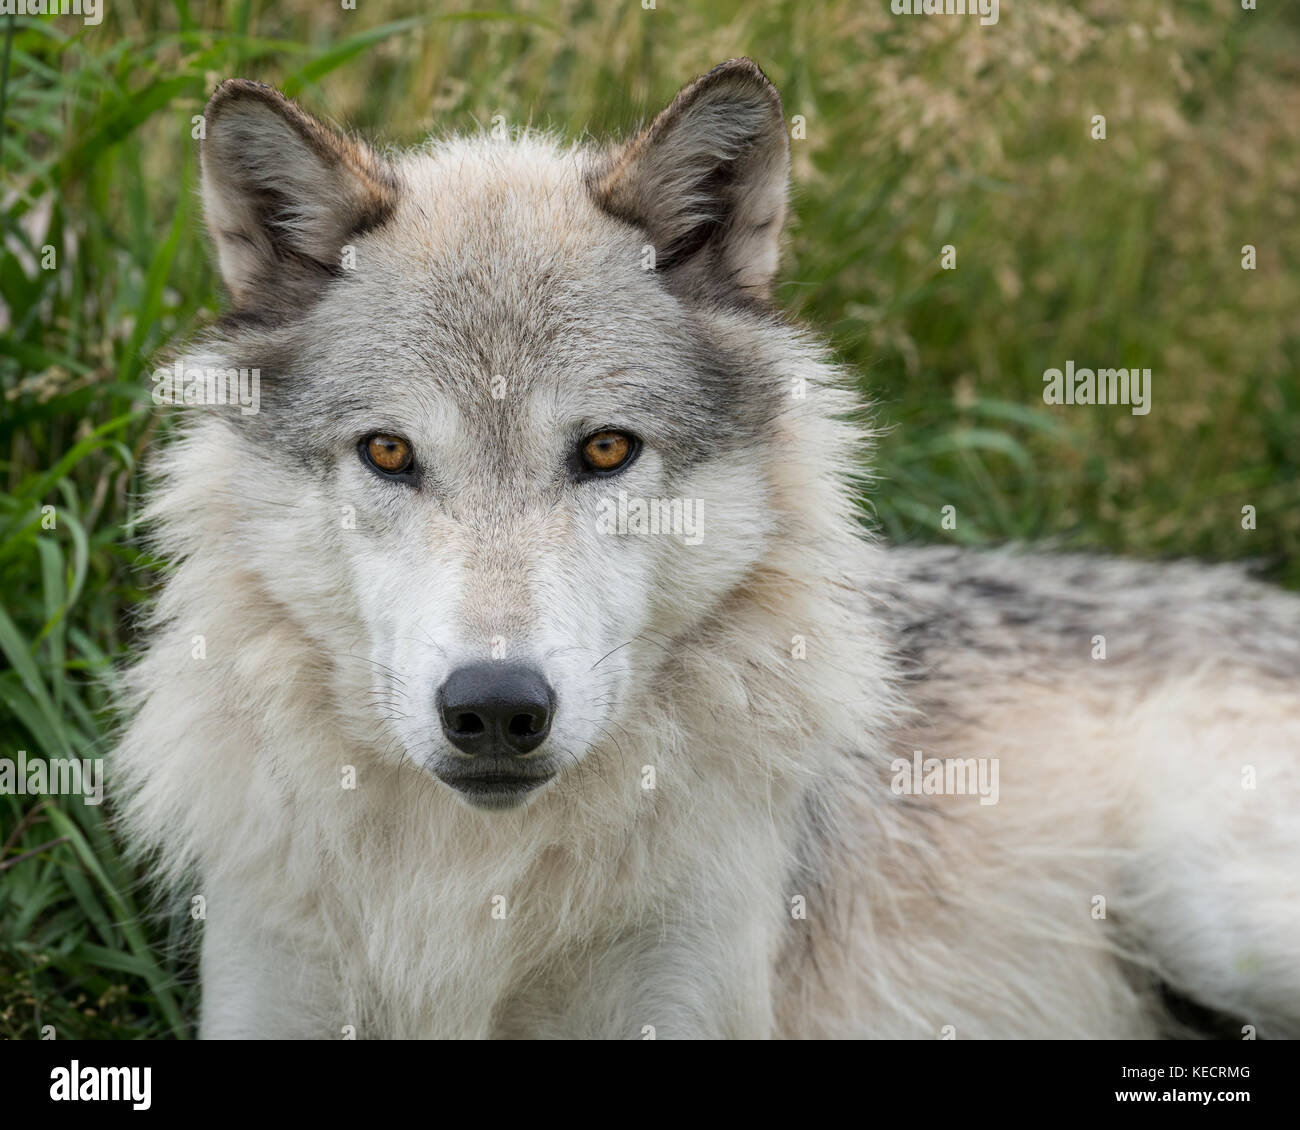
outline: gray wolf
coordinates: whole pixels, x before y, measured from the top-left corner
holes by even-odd
[[[172,568],[153,612],[108,783],[123,827],[185,907],[202,906],[202,1034],[206,1037],[956,1037],[1152,1037],[1189,1033],[1189,1011],[1262,1035],[1300,1035],[1300,601],[1229,568],[883,546],[862,530],[856,503],[872,435],[848,376],[771,304],[788,192],[788,136],[778,93],[756,65],[742,58],[690,82],[645,131],[622,145],[565,147],[547,135],[455,138],[385,155],[318,122],[267,86],[230,80],[207,105],[201,155],[205,212],[232,310],[182,358],[194,369],[261,373],[258,411],[195,403],[157,459],[146,517]]]

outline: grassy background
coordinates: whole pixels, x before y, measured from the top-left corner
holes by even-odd
[[[111,663],[131,645],[130,610],[148,597],[153,571],[130,536],[143,450],[167,430],[148,404],[150,358],[214,315],[221,299],[204,251],[191,124],[218,79],[237,74],[278,84],[316,110],[383,142],[411,143],[433,130],[470,130],[498,115],[576,135],[628,129],[697,73],[734,54],[756,57],[782,89],[788,116],[803,115],[807,138],[793,142],[797,197],[781,304],[829,334],[842,357],[857,367],[888,425],[871,505],[889,536],[994,543],[1017,538],[1150,556],[1259,557],[1280,582],[1300,587],[1300,224],[1300,10],[1266,0],[1252,13],[1233,0],[1089,0],[1076,4],[1007,0],[995,28],[964,18],[891,17],[887,0],[657,0],[522,0],[503,8],[374,0],[263,0],[229,3],[111,0],[97,28],[72,17],[3,19],[3,253],[0,257],[0,755],[104,755],[110,730]],[[193,973],[169,927],[112,841],[104,811],[69,799],[0,796],[0,1036],[33,1037],[50,1024],[60,1038],[184,1036],[194,1007]],[[1154,370],[1151,415],[1114,408],[1045,408],[1041,372],[1072,357],[1079,365],[1141,365]],[[941,506],[957,506],[957,530],[939,529]],[[939,269],[942,245],[956,245],[957,270]],[[1107,116],[1107,140],[1090,138],[1091,115]],[[1241,247],[1257,246],[1258,270],[1241,270]],[[1241,506],[1257,507],[1258,529],[1242,531]],[[56,507],[57,526],[42,527],[43,505]],[[55,248],[55,269],[40,267],[44,246]]]

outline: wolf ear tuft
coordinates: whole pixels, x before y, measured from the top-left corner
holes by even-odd
[[[625,145],[594,171],[589,185],[597,202],[606,211],[646,230],[656,251],[656,269],[675,273],[690,290],[765,298],[777,266],[788,189],[789,149],[779,94],[762,70],[748,58],[725,62],[683,88],[642,134]]]
[[[202,192],[208,226],[216,247],[220,272],[238,308],[271,303],[293,308],[312,301],[340,268],[340,252],[350,239],[387,221],[397,202],[397,182],[392,170],[363,144],[339,134],[314,119],[273,88],[237,78],[222,83],[205,108],[205,136],[201,146]]]

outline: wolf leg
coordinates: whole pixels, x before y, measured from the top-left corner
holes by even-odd
[[[1199,687],[1182,711],[1165,710],[1147,740],[1155,747],[1155,767],[1138,813],[1137,853],[1128,878],[1134,916],[1167,982],[1194,1001],[1232,1016],[1262,1036],[1300,1037],[1300,825],[1300,703],[1292,690],[1257,681]]]
[[[338,1039],[347,1037],[348,1016],[333,1015],[331,983],[319,964],[276,939],[257,923],[255,916],[229,900],[210,902],[201,956],[202,1003],[199,1035],[203,1039]]]

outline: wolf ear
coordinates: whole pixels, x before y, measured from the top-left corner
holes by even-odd
[[[316,121],[273,88],[245,80],[227,80],[213,94],[204,113],[204,139],[201,146],[202,192],[208,226],[216,247],[220,271],[237,307],[276,303],[291,308],[316,298],[326,282],[340,271],[340,252],[351,238],[385,222],[396,206],[397,182],[392,170],[361,143],[344,137]]]
[[[747,58],[729,60],[683,88],[646,130],[616,153],[592,175],[591,190],[601,208],[646,230],[655,249],[656,269],[677,274],[691,290],[765,297],[776,269],[788,187],[789,151],[779,94],[759,67]]]

